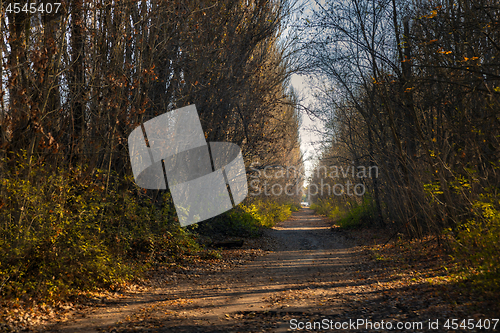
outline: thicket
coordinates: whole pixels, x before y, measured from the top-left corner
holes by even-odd
[[[309,207],[314,210],[316,214],[327,216],[330,219],[335,222],[335,224],[342,228],[348,229],[352,229],[372,226],[373,222],[377,219],[376,212],[373,200],[367,195],[360,204],[355,201],[349,202],[344,206],[335,205],[335,201],[327,199],[319,199]]]
[[[271,199],[265,201],[257,199],[252,201],[248,200],[230,211],[212,219],[202,223],[197,228],[197,232],[206,235],[241,237],[256,237],[261,236],[264,228],[270,228],[279,222],[284,221],[290,217],[293,211],[297,211],[299,208],[296,203],[280,203]]]
[[[243,204],[217,217],[186,228],[180,228],[170,193],[165,191],[153,194],[134,185],[133,180],[129,178],[128,188],[124,188],[124,180],[119,178],[116,173],[109,174],[99,169],[90,170],[86,167],[78,167],[68,170],[61,169],[54,172],[46,167],[42,161],[27,157],[25,152],[18,156],[18,162],[12,170],[7,172],[0,185],[1,202],[0,219],[2,223],[0,227],[0,294],[8,298],[19,298],[44,297],[50,300],[55,296],[59,299],[78,291],[102,287],[115,289],[125,282],[139,278],[142,272],[152,264],[174,261],[187,255],[205,256],[207,249],[206,237],[259,237],[262,233],[262,228],[271,227],[277,222],[287,219],[296,205],[279,203],[269,200]],[[204,243],[198,240],[205,235]]]
[[[187,254],[202,255],[206,252],[199,238],[201,230],[223,231],[226,235],[253,236],[259,233],[259,228],[287,215],[288,206],[247,202],[241,206],[211,221],[187,228],[180,228],[169,191],[143,190],[134,184],[128,153],[127,138],[131,131],[146,121],[171,110],[192,104],[196,105],[207,141],[228,141],[240,145],[247,166],[254,162],[263,165],[301,163],[298,136],[299,117],[296,108],[297,98],[287,85],[295,66],[290,55],[294,49],[280,37],[292,9],[289,1],[247,1],[225,0],[208,4],[203,1],[78,1],[62,1],[59,13],[8,11],[10,2],[2,2],[0,51],[1,79],[0,112],[0,296],[26,299],[39,296],[60,297],[76,290],[104,287],[110,288],[137,277],[150,263],[170,261]]]
[[[367,190],[365,195],[372,203],[365,206],[363,197],[317,194],[312,199],[319,211],[327,215],[333,211],[347,212],[360,221],[366,216],[372,216],[371,223],[374,227],[390,227],[412,238],[433,235],[456,250],[453,254],[471,279],[480,281],[483,288],[498,291],[500,256],[499,239],[500,135],[500,49],[497,42],[500,36],[500,8],[497,1],[486,0],[420,1],[393,0],[379,1],[355,0],[348,3],[344,1],[318,2],[314,12],[301,27],[308,36],[304,45],[304,58],[310,66],[309,73],[317,78],[317,103],[307,109],[325,121],[325,145],[315,167],[378,166],[379,177],[359,178],[348,173],[332,178],[321,172],[312,174],[311,184],[362,183]]]

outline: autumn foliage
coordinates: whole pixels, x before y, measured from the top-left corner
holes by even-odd
[[[373,226],[393,228],[393,234],[404,233],[411,239],[433,235],[440,242],[455,249],[454,255],[471,278],[477,278],[497,291],[500,278],[499,225],[500,157],[500,49],[498,43],[500,30],[498,2],[489,0],[427,1],[355,1],[334,1],[318,6],[303,28],[308,34],[304,47],[311,74],[318,74],[318,101],[309,111],[325,119],[326,143],[317,166],[378,166],[381,176],[362,180],[349,176],[339,181],[362,182],[367,188],[365,199],[354,196],[313,197],[319,208],[328,203],[333,211],[364,210],[371,217],[363,222]],[[311,181],[319,186],[322,177],[315,174]]]
[[[257,159],[260,163],[287,163],[283,159],[292,156],[299,162],[298,123],[294,96],[287,87],[292,69],[288,51],[278,40],[291,7],[287,1],[162,1],[106,1],[78,0],[63,1],[59,11],[50,13],[8,10],[11,1],[2,1],[0,135],[0,294],[13,296],[41,294],[46,295],[99,286],[113,286],[134,276],[139,268],[129,263],[129,258],[149,262],[199,250],[193,229],[180,229],[169,192],[145,191],[134,185],[128,154],[127,139],[130,132],[142,123],[160,114],[191,104],[196,104],[207,141],[228,141],[240,145],[247,164]]]

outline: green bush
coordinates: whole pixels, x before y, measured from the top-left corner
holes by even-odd
[[[277,202],[270,200],[256,200],[251,203],[246,205],[242,205],[243,210],[250,214],[255,219],[259,222],[261,226],[268,227],[272,227],[278,222],[284,221],[290,217],[292,213],[292,204],[281,204]]]
[[[327,199],[321,199],[310,206],[317,214],[323,215],[329,218],[342,228],[356,228],[373,221],[375,214],[374,204],[369,196],[364,196],[362,204],[347,204],[347,207],[341,207],[332,203],[332,202]]]
[[[137,187],[128,178],[120,181],[115,173],[107,173],[101,170],[90,171],[86,166],[52,170],[46,167],[40,159],[28,158],[25,153],[17,156],[18,163],[9,169],[4,168],[0,186],[0,294],[8,297],[29,296],[50,297],[72,291],[114,286],[134,277],[146,262],[174,259],[180,255],[198,252],[200,248],[196,241],[192,228],[181,228],[177,222],[170,195],[165,193],[156,203],[146,191]]]
[[[261,225],[258,220],[254,218],[251,214],[247,212],[240,205],[227,212],[209,220],[201,222],[199,225],[198,230],[201,234],[208,235],[220,234],[221,235],[236,237],[258,237],[261,233]]]
[[[340,227],[348,229],[353,228],[358,228],[364,225],[368,224],[374,220],[375,213],[375,209],[373,203],[369,197],[363,199],[363,203],[350,208],[345,215],[336,222]]]
[[[199,224],[198,231],[204,235],[211,235],[216,234],[235,237],[257,237],[262,235],[262,227],[273,227],[277,222],[286,220],[290,217],[293,211],[297,211],[301,207],[293,204],[281,204],[274,201],[256,200],[248,204],[241,204],[229,211],[216,217]]]
[[[335,208],[330,211],[327,216],[329,218],[333,221],[335,221],[341,218],[345,215],[345,213],[339,206],[335,206]]]
[[[102,214],[108,204],[107,198],[103,198],[104,187],[85,181],[83,168],[75,168],[70,171],[60,169],[52,173],[44,167],[43,163],[27,159],[25,154],[18,157],[20,161],[12,171],[6,173],[0,184],[0,194],[3,208],[0,212],[0,258],[0,278],[3,294],[36,293],[50,295],[65,289],[79,288],[84,289],[99,285],[110,285],[122,279],[126,274],[119,260],[112,255],[104,239],[105,231],[103,227]]]
[[[311,204],[310,207],[316,214],[326,216],[330,210],[331,209],[331,205],[328,201],[320,199],[318,201]]]
[[[290,207],[291,212],[296,212],[300,210],[302,208],[300,204],[292,203],[291,202]]]
[[[476,213],[477,218],[464,223],[457,228],[455,239],[454,248],[457,258],[461,262],[466,274],[475,284],[477,288],[497,294],[500,290],[500,201],[496,192],[499,190],[486,189],[487,193],[481,195],[477,201],[473,204],[473,209]],[[452,232],[449,228],[447,232]]]
[[[25,152],[16,157],[18,163],[0,161],[2,176],[0,182],[0,295],[4,297],[22,297],[55,298],[79,290],[88,290],[100,287],[112,287],[134,278],[150,263],[176,260],[191,254],[214,258],[220,255],[202,249],[197,240],[200,232],[217,232],[232,236],[254,237],[262,234],[262,227],[269,227],[288,218],[294,206],[268,201],[256,201],[248,205],[242,205],[211,220],[184,228],[180,227],[170,194],[144,190],[136,186],[131,178],[84,166],[67,167],[56,169],[46,167],[41,159],[29,157]]]
[[[339,206],[335,205],[327,199],[319,199],[318,201],[312,204],[311,203],[310,209],[311,209],[317,214],[326,216],[334,221],[340,218],[344,213]]]

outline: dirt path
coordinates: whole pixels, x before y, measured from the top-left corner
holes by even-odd
[[[273,240],[274,250],[269,254],[230,269],[214,272],[201,276],[196,275],[177,279],[166,280],[163,286],[153,291],[138,294],[106,305],[85,317],[52,329],[53,332],[147,331],[152,330],[162,332],[212,332],[251,331],[266,328],[273,332],[285,332],[289,326],[288,317],[318,313],[328,316],[341,314],[342,310],[341,296],[343,287],[338,281],[345,281],[352,270],[352,252],[342,237],[332,232],[329,221],[312,213],[310,209],[302,209],[286,221],[269,230],[267,236]]]
[[[225,258],[205,267],[206,261],[155,271],[151,282],[155,287],[106,300],[92,311],[81,311],[70,320],[39,331],[59,333],[122,332],[231,333],[268,332],[276,333],[294,331],[311,332],[450,332],[446,327],[449,318],[477,320],[498,317],[487,302],[478,303],[477,299],[464,293],[452,283],[447,282],[447,272],[444,266],[440,247],[423,248],[427,242],[414,243],[415,249],[396,248],[394,244],[374,253],[373,243],[384,242],[390,235],[368,229],[349,232],[331,228],[330,222],[307,209],[303,209],[284,222],[279,224],[259,240],[258,249],[248,239],[242,250],[225,250]],[[325,323],[339,325],[358,323],[364,321],[359,325],[308,328],[308,325]],[[475,332],[481,329],[458,329],[452,332]]]

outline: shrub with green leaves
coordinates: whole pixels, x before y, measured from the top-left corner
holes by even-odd
[[[362,226],[367,225],[374,221],[375,213],[375,208],[371,199],[367,195],[363,200],[362,204],[357,205],[357,204],[352,205],[347,212],[342,218],[337,221],[337,223],[340,227],[349,229],[350,228],[357,228]]]
[[[477,217],[464,223],[457,228],[455,239],[454,248],[457,258],[461,261],[466,272],[469,278],[476,282],[477,287],[486,291],[495,292],[500,291],[500,202],[498,193],[499,189],[487,188],[485,193],[479,196],[478,200],[474,202],[473,208],[476,212]],[[452,232],[449,228],[447,232]]]
[[[318,199],[318,200],[310,205],[310,209],[311,209],[317,214],[321,215],[328,216],[330,213],[334,208],[333,203],[326,199]]]
[[[0,184],[0,280],[0,294],[7,296],[34,295],[48,297],[69,291],[113,286],[133,277],[145,262],[173,259],[180,255],[200,251],[191,228],[181,228],[177,221],[170,194],[166,193],[156,201],[145,191],[137,187],[128,179],[120,179],[115,173],[79,166],[54,169],[46,167],[41,159],[30,158],[24,153],[17,156],[17,163],[9,168],[4,168]]]
[[[247,212],[239,205],[231,210],[209,220],[201,222],[198,227],[199,232],[205,235],[211,236],[215,234],[236,237],[256,237],[261,235],[261,226],[258,220],[254,218],[251,214]]]
[[[343,217],[345,214],[344,210],[341,207],[326,199],[320,199],[315,203],[314,203],[309,207],[317,214],[326,216],[329,218],[333,221],[335,221]]]
[[[287,203],[285,204],[270,200],[254,200],[251,204],[242,205],[243,210],[250,214],[264,227],[273,227],[277,222],[284,221],[290,217],[292,213],[292,204]]]
[[[344,207],[334,204],[332,200],[322,199],[311,205],[311,208],[318,214],[326,216],[329,218],[342,228],[356,228],[373,221],[375,214],[375,209],[371,196],[365,195],[361,204],[347,202]]]
[[[273,227],[277,222],[287,220],[291,215],[293,210],[297,210],[296,205],[290,204],[283,204],[273,201],[255,200],[250,203],[243,203],[231,210],[212,219],[200,223],[199,230],[204,235],[218,234],[239,237],[256,237],[261,235],[263,227]]]
[[[5,173],[0,184],[0,191],[2,206],[0,213],[0,279],[3,293],[38,293],[50,295],[63,289],[88,288],[97,285],[109,285],[122,278],[125,272],[121,270],[121,264],[110,252],[103,239],[104,232],[102,214],[109,203],[103,197],[104,188],[98,184],[86,181],[84,168],[76,167],[70,170],[48,170],[41,162],[29,159],[24,154],[18,157],[19,161],[13,169]]]

